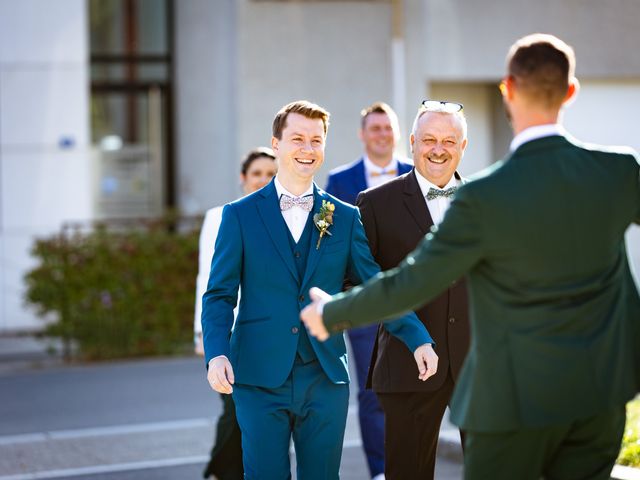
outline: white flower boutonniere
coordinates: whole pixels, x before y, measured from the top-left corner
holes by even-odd
[[[330,202],[323,200],[322,205],[318,213],[314,214],[313,219],[315,225],[318,229],[320,233],[316,247],[318,250],[322,239],[325,234],[331,235],[328,229],[333,223],[333,213],[335,210],[335,205]]]

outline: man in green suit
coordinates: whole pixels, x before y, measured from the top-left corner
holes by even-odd
[[[574,75],[575,58],[572,48],[554,36],[537,34],[522,38],[513,45],[507,57],[508,72],[500,87],[515,136],[508,156],[459,189],[442,223],[395,269],[382,273],[364,286],[333,297],[314,289],[314,301],[301,314],[311,334],[321,339],[334,332],[391,317],[429,301],[463,275],[468,275],[471,309],[472,343],[452,401],[452,421],[467,432],[465,456],[465,479],[608,479],[620,447],[625,421],[624,404],[638,392],[640,384],[640,300],[628,263],[623,235],[631,223],[640,223],[640,167],[638,155],[629,148],[609,148],[582,144],[570,137],[558,123],[561,109],[577,93],[578,85]]]

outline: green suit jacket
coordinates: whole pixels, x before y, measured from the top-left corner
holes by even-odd
[[[452,420],[464,430],[493,432],[548,426],[591,416],[608,408],[623,404],[640,389],[640,299],[629,268],[623,235],[631,223],[640,223],[640,168],[637,155],[630,149],[611,149],[584,145],[559,135],[530,141],[459,190],[439,229],[434,229],[398,268],[380,274],[364,286],[339,295],[324,306],[324,320],[330,331],[376,322],[415,308],[430,300],[461,276],[468,275],[471,313],[472,344],[452,401]]]

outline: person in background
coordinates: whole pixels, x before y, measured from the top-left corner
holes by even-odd
[[[326,188],[327,192],[348,203],[355,205],[357,195],[368,188],[378,186],[398,176],[411,171],[412,165],[396,156],[394,152],[399,136],[399,128],[397,116],[390,106],[382,102],[376,102],[361,111],[361,121],[359,136],[364,148],[364,154],[355,161],[332,170],[329,174]],[[348,334],[355,363],[358,385],[358,412],[363,445],[371,477],[375,480],[384,479],[384,414],[374,392],[365,388],[374,343],[376,338],[377,325],[371,326],[350,330]]]
[[[404,347],[380,325],[373,351],[367,384],[377,395],[385,414],[385,474],[387,480],[402,480],[410,478],[433,479],[440,426],[446,408],[449,403],[469,346],[468,302],[465,280],[459,279],[433,301],[417,308],[416,313],[436,342],[435,350],[439,358],[438,373],[425,382],[418,381],[412,373],[413,360]],[[457,171],[467,145],[467,126],[461,103],[427,100],[420,105],[410,137],[410,143],[415,167],[411,172],[360,193],[356,201],[374,259],[384,271],[394,268],[415,248],[432,226],[440,224],[456,191],[465,181]]]
[[[241,434],[236,418],[235,409],[232,396],[220,394],[223,404],[223,410],[217,422],[216,434],[209,461],[203,473],[203,478],[214,476],[220,480],[242,480],[244,476],[242,461]],[[196,355],[204,356],[201,316],[202,308],[202,297],[205,293],[216,239],[222,216],[223,207],[219,206],[209,209],[206,213],[200,234],[199,247],[199,266],[196,284],[196,295],[194,325],[194,338]],[[260,147],[250,151],[242,162],[240,178],[242,188],[245,194],[251,193],[263,187],[275,176],[277,169],[274,153],[270,148]]]

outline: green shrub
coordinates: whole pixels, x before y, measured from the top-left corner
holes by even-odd
[[[621,451],[617,461],[618,464],[634,467],[640,467],[640,396],[627,404],[627,418]]]
[[[189,347],[193,337],[192,330],[195,284],[197,270],[199,223],[191,220],[187,229],[173,217],[151,222],[131,224],[98,224],[87,233],[78,228],[63,228],[61,233],[35,242],[32,252],[40,264],[25,276],[27,286],[26,301],[36,306],[41,315],[53,313],[57,320],[48,326],[45,333],[62,338],[66,344],[73,343],[76,356],[90,360],[180,353]]]

